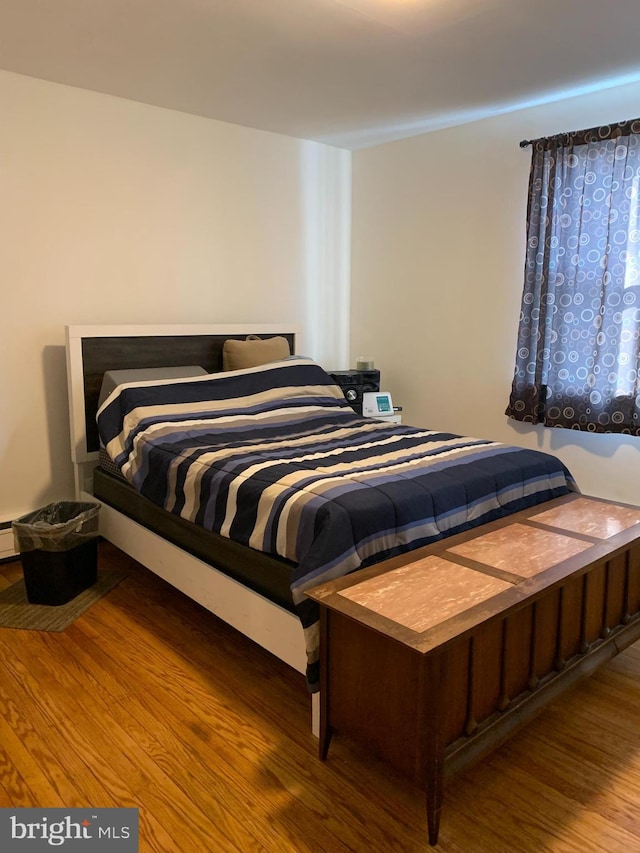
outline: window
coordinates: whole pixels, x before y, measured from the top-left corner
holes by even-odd
[[[525,274],[513,387],[506,414],[519,421],[598,432],[617,432],[640,435],[640,120],[534,140],[529,185]]]

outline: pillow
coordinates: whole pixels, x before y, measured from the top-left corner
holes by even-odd
[[[254,367],[274,361],[279,361],[290,356],[290,347],[286,338],[279,336],[263,339],[250,334],[245,340],[226,340],[223,347],[223,371],[229,371]]]
[[[198,365],[181,366],[148,368],[136,368],[113,370],[108,371],[104,374],[98,401],[98,409],[115,388],[119,385],[131,382],[186,378],[196,376],[205,375],[209,372]]]

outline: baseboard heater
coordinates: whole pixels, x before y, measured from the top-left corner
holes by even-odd
[[[18,556],[14,548],[14,543],[13,532],[11,526],[11,521],[0,522],[0,562],[11,559],[14,559]]]

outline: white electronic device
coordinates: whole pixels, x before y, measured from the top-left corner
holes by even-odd
[[[363,402],[362,406],[363,416],[377,418],[394,416],[394,409],[390,392],[376,391],[378,392],[363,392]]]

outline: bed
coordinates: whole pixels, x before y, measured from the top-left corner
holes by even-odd
[[[101,533],[117,546],[305,675],[312,689],[317,682],[317,630],[314,606],[304,592],[318,583],[428,545],[434,541],[572,493],[577,486],[556,457],[482,440],[464,438],[359,418],[348,406],[340,390],[320,367],[302,356],[243,370],[220,373],[224,340],[283,335],[296,351],[296,329],[281,327],[67,327],[67,344],[72,446],[77,497],[101,500]],[[119,386],[99,409],[103,441],[123,478],[99,465],[99,441],[95,423],[103,374],[117,368],[201,364],[210,376]],[[423,473],[425,463],[439,488],[425,511]],[[201,456],[216,458],[209,480],[204,478]],[[221,503],[224,511],[216,516],[210,508]],[[249,448],[249,457],[237,455],[240,447]],[[292,480],[303,489],[292,492]]]

